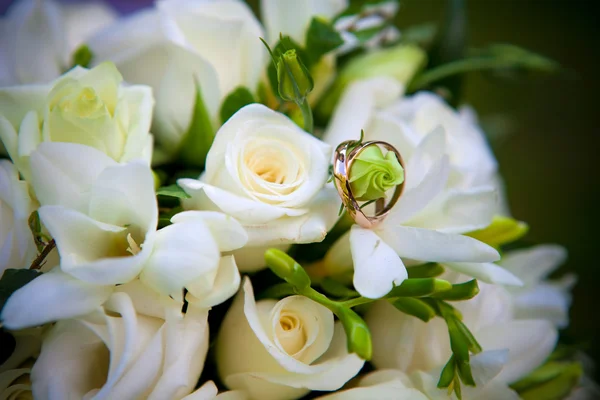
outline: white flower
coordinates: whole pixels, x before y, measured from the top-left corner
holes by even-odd
[[[30,197],[28,184],[24,181],[20,180],[16,169],[10,161],[0,159],[0,277],[6,268],[28,268],[30,264],[36,255],[36,249],[31,231],[28,224],[28,219],[34,208],[34,202]]]
[[[449,177],[455,169],[452,165],[447,144],[452,133],[445,130],[443,125],[434,125],[426,135],[416,134],[409,125],[398,121],[378,109],[396,99],[401,93],[401,86],[393,80],[383,78],[354,83],[348,88],[341,100],[323,140],[334,146],[349,139],[358,140],[362,128],[365,134],[364,141],[379,140],[392,144],[402,155],[405,165],[405,184],[403,194],[386,219],[372,230],[364,229],[356,225],[332,247],[325,258],[325,268],[341,271],[354,267],[354,285],[361,295],[371,298],[379,298],[407,278],[407,273],[403,259],[446,263],[450,267],[472,275],[484,281],[511,284],[521,283],[513,275],[489,262],[499,259],[497,251],[485,244],[461,234],[488,226],[492,219],[496,198],[495,189],[490,186],[476,187],[463,190],[448,188]]]
[[[41,353],[34,366],[31,374],[34,398],[41,399],[87,398],[92,399],[182,399],[193,390],[202,370],[208,346],[208,310],[190,306],[185,314],[181,313],[181,303],[167,297],[157,295],[138,281],[118,287],[103,306],[82,317],[58,322],[49,332],[44,340]]]
[[[59,76],[71,66],[73,52],[92,34],[115,20],[118,15],[101,1],[81,2],[74,4],[61,4],[51,0],[19,0],[9,9],[6,17],[0,19],[0,86],[49,82]]]
[[[13,161],[28,181],[30,177],[29,157],[39,144],[46,141],[78,143],[98,149],[116,161],[123,162],[135,159],[144,159],[149,165],[152,152],[152,137],[149,132],[152,115],[153,100],[150,87],[144,86],[121,86],[122,77],[112,63],[104,63],[93,69],[75,68],[54,82],[44,85],[29,85],[0,88],[0,137]]]
[[[318,17],[329,21],[347,8],[349,3],[347,0],[261,0],[261,8],[262,20],[264,21],[268,42],[272,45],[277,43],[281,34],[291,37],[294,41],[302,46],[305,44],[306,32],[313,17]]]
[[[400,370],[388,369],[383,369],[372,372],[360,378],[357,387],[318,398],[320,400],[386,399],[393,400],[444,400],[452,398],[448,395],[448,389],[437,389],[437,384],[441,368],[428,373],[419,371],[408,374]],[[470,363],[474,379],[476,383],[475,387],[463,386],[462,391],[462,399],[467,400],[518,400],[519,396],[506,384],[494,379],[501,371],[506,359],[506,351],[487,351],[472,357]]]
[[[218,394],[218,389],[213,381],[206,381],[201,387],[191,394],[183,398],[183,400],[249,400],[249,398],[245,392],[240,390],[230,391],[226,391]]]
[[[211,212],[183,212],[172,218],[173,224],[157,231],[158,213],[152,173],[148,166],[138,162],[119,164],[94,148],[70,143],[42,143],[31,156],[33,186],[41,205],[38,211],[42,222],[55,241],[60,255],[60,268],[39,277],[14,293],[9,299],[2,312],[3,324],[14,329],[85,314],[104,302],[117,284],[129,282],[139,275],[141,280],[159,293],[181,300],[184,286],[188,289],[191,302],[207,307],[220,303],[234,294],[239,285],[240,278],[232,256],[221,257],[221,251],[231,251],[244,245],[247,237],[239,223],[223,214]]]
[[[323,189],[327,179],[331,147],[301,129],[285,116],[258,104],[252,104],[241,109],[224,124],[218,132],[207,157],[206,169],[199,179],[181,179],[177,182],[192,198],[183,201],[184,208],[218,210],[237,219],[247,230],[249,238],[246,250],[250,249],[321,241],[337,219],[338,200],[334,189]],[[240,269],[244,271],[255,270],[264,266],[263,251],[258,250],[260,259],[253,260],[249,257],[238,257]]]
[[[229,0],[222,1],[208,0],[174,0],[158,2],[155,8],[144,10],[115,24],[91,39],[89,43],[96,61],[113,60],[128,82],[152,85],[157,101],[153,130],[166,152],[172,155],[179,149],[179,145],[190,124],[196,93],[196,80],[200,85],[204,102],[214,123],[222,100],[238,86],[246,86],[250,91],[255,92],[266,62],[266,52],[259,38],[263,36],[262,29],[249,7],[243,1]]]
[[[500,382],[511,383],[523,377],[543,363],[553,350],[556,344],[558,333],[552,321],[544,319],[543,315],[532,315],[525,319],[519,319],[515,312],[514,299],[505,287],[480,283],[480,292],[473,300],[452,303],[463,315],[463,321],[485,351],[508,349],[508,358],[501,372],[496,379]],[[429,372],[437,368],[441,369],[451,356],[450,345],[446,323],[440,318],[436,318],[426,323],[399,311],[387,301],[378,301],[370,308],[365,317],[372,335],[373,351],[372,363],[378,368],[393,368],[408,372],[421,371]],[[538,309],[544,309],[542,304]]]
[[[44,328],[38,327],[10,333],[15,338],[15,347],[13,351],[0,367],[0,399],[15,400],[28,400],[33,399],[31,392],[31,383],[29,377],[33,363],[31,357],[36,357],[40,350]]]
[[[336,390],[355,375],[365,363],[355,354],[348,354],[344,331],[340,322],[335,323],[331,311],[307,298],[300,296],[290,296],[279,301],[273,300],[263,300],[255,302],[251,283],[247,278],[243,285],[243,291],[236,297],[221,326],[217,342],[216,357],[219,375],[228,388],[245,390],[251,399],[271,400],[300,398],[311,390]]]

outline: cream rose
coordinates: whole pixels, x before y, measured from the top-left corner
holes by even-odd
[[[34,366],[31,375],[33,394],[36,399],[88,398],[93,399],[182,399],[193,390],[202,371],[208,346],[208,310],[190,306],[184,315],[181,311],[182,304],[166,296],[161,296],[145,287],[140,281],[134,281],[118,288],[103,306],[82,318],[60,321],[52,328],[44,339],[41,353]]]
[[[36,256],[36,249],[28,223],[28,219],[34,208],[34,202],[30,197],[29,186],[26,182],[19,179],[18,172],[12,163],[6,160],[0,160],[0,167],[0,277],[6,268],[28,268],[31,262]]]
[[[235,218],[245,227],[249,237],[247,245],[243,250],[247,252],[251,249],[321,241],[337,219],[338,196],[332,188],[324,189],[328,174],[331,147],[301,129],[285,116],[258,104],[251,104],[241,109],[221,127],[207,156],[206,171],[197,179],[179,179],[178,184],[192,197],[183,201],[184,209],[204,209],[220,211]],[[264,266],[263,252],[258,250],[255,257],[240,257],[238,261],[240,270],[254,270]]]
[[[196,81],[201,86],[203,100],[214,124],[218,123],[218,110],[223,99],[238,86],[244,86],[254,93],[267,61],[266,51],[259,38],[264,36],[261,26],[248,6],[243,1],[229,0],[173,0],[157,2],[156,7],[142,11],[112,26],[90,39],[89,44],[96,61],[112,60],[116,64],[128,82],[151,85],[154,90],[157,103],[153,128],[162,149],[170,156],[174,156],[179,149],[181,141],[191,122],[196,95]]]
[[[340,322],[335,323],[331,311],[307,298],[300,296],[290,296],[279,301],[273,300],[262,300],[255,303],[251,281],[247,278],[243,285],[243,289],[235,299],[222,324],[217,341],[216,357],[219,374],[224,383],[231,389],[242,389],[248,393],[250,399],[271,400],[298,399],[312,390],[336,390],[358,373],[364,363],[356,354],[348,354],[344,331]]]
[[[29,156],[41,142],[62,142],[77,143],[96,148],[118,162],[124,162],[136,159],[142,159],[149,165],[152,154],[152,137],[149,133],[153,104],[151,89],[146,86],[121,86],[122,78],[113,63],[104,63],[93,69],[75,68],[54,82],[46,85],[34,85],[0,88],[0,137],[13,161],[26,178],[30,178]]]

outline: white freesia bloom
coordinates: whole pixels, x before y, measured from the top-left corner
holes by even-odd
[[[349,87],[340,102],[323,140],[334,147],[346,140],[359,140],[361,129],[364,129],[364,141],[379,140],[390,143],[401,153],[405,164],[405,185],[403,194],[383,223],[371,230],[362,228],[356,225],[331,248],[325,259],[325,268],[341,271],[354,267],[354,285],[361,295],[371,298],[381,297],[408,277],[403,259],[447,263],[451,267],[488,282],[511,284],[520,284],[519,280],[508,272],[489,262],[499,259],[497,251],[485,244],[461,234],[488,226],[493,217],[496,194],[492,186],[475,187],[463,190],[448,187],[452,175],[457,169],[452,162],[453,153],[448,144],[456,131],[448,131],[443,123],[424,127],[425,133],[416,133],[409,124],[398,121],[379,109],[390,103],[401,94],[402,88],[397,82],[385,77],[357,82]]]
[[[261,0],[261,11],[268,40],[271,45],[276,44],[279,40],[280,34],[289,36],[297,43],[301,45],[305,45],[306,32],[313,17],[318,17],[329,21],[347,8],[349,3],[347,0]]]
[[[462,314],[464,322],[485,351],[509,349],[508,358],[501,372],[496,379],[500,382],[511,383],[523,377],[543,363],[554,349],[558,335],[553,323],[542,315],[532,315],[525,319],[520,319],[515,313],[515,299],[505,287],[480,283],[480,292],[474,299],[453,304]],[[440,370],[451,356],[450,345],[446,323],[440,318],[436,318],[426,323],[399,311],[386,301],[379,301],[370,308],[365,317],[373,337],[373,364],[378,368],[396,368],[407,372]],[[539,309],[544,310],[543,304]]]
[[[250,91],[255,92],[266,62],[266,52],[258,37],[264,36],[262,28],[245,2],[234,0],[173,0],[157,2],[156,8],[144,10],[108,28],[91,39],[89,43],[97,61],[112,60],[128,82],[151,85],[157,101],[153,129],[164,151],[173,156],[190,124],[196,96],[196,81],[201,88],[203,100],[215,124],[221,101],[238,86],[246,86]]]
[[[61,4],[52,0],[19,0],[8,11],[6,17],[0,19],[0,86],[49,82],[59,76],[72,65],[72,53],[92,34],[115,20],[117,16],[115,12],[101,1],[81,2],[74,4]]]
[[[18,172],[13,164],[6,160],[0,160],[0,277],[6,268],[28,268],[31,262],[36,257],[36,249],[28,223],[28,219],[34,208],[34,202],[29,195],[29,186],[26,182],[19,179]]]
[[[345,333],[340,322],[334,323],[333,314],[326,308],[305,297],[299,296],[290,296],[279,301],[273,300],[263,300],[255,302],[250,280],[246,279],[243,285],[243,290],[239,293],[224,320],[218,336],[216,359],[220,377],[228,388],[245,390],[251,399],[271,400],[298,399],[312,390],[337,390],[360,370],[364,362],[355,354],[348,354]]]
[[[207,307],[220,303],[234,294],[239,284],[240,278],[232,256],[221,257],[221,253],[244,246],[247,236],[240,224],[232,218],[213,212],[186,212],[178,214],[172,219],[173,224],[157,231],[158,212],[152,173],[148,166],[139,162],[119,164],[101,152],[91,147],[68,143],[42,143],[31,155],[33,187],[42,206],[38,210],[41,220],[55,241],[61,258],[60,267],[35,279],[12,295],[2,311],[3,324],[14,329],[85,314],[104,302],[117,284],[129,282],[139,275],[143,282],[158,292],[181,300],[184,286],[188,289],[191,302]]]
[[[31,383],[29,377],[33,363],[31,358],[37,356],[40,350],[44,328],[38,327],[11,333],[15,340],[15,347],[13,351],[0,367],[0,399],[7,400],[28,400],[33,399],[31,391]]]
[[[137,280],[118,287],[103,306],[82,317],[58,322],[45,337],[40,355],[33,368],[31,376],[34,398],[41,399],[87,398],[92,399],[182,399],[193,390],[202,370],[208,346],[208,310],[190,306],[185,314],[180,313],[182,304],[166,296],[159,296]]]
[[[359,379],[357,387],[318,398],[322,400],[357,400],[370,399],[393,400],[443,400],[450,399],[447,389],[438,389],[437,384],[441,368],[429,373],[418,371],[408,374],[400,370],[388,369],[377,370]],[[507,351],[488,351],[471,357],[471,367],[473,376],[476,383],[476,387],[462,386],[462,399],[467,400],[518,400],[519,396],[506,384],[494,379],[501,371],[507,356]]]
[[[152,115],[153,99],[151,89],[146,86],[121,86],[122,78],[113,63],[104,63],[93,69],[75,68],[54,82],[43,85],[28,85],[0,88],[0,137],[10,156],[24,176],[29,180],[31,173],[28,158],[41,142],[62,142],[79,143],[98,149],[114,160],[124,162],[136,159],[143,159],[149,165],[152,152],[152,137],[149,132]]]
[[[218,132],[207,157],[206,169],[199,179],[179,179],[178,184],[192,197],[183,201],[184,208],[189,209],[220,211],[237,219],[247,230],[249,237],[246,250],[256,248],[257,257],[238,257],[240,270],[249,271],[264,267],[263,248],[321,241],[337,219],[338,196],[333,189],[323,189],[327,179],[331,147],[301,129],[285,116],[258,104],[251,104],[241,109],[224,124]]]

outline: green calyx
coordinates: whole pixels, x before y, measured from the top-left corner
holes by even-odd
[[[375,145],[364,148],[353,162],[349,174],[349,180],[352,192],[356,200],[361,201],[365,201],[376,200],[384,197],[386,192],[404,182],[404,170],[399,161],[394,153],[390,151],[384,156],[381,149]]]

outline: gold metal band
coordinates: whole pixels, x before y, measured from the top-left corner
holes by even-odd
[[[356,141],[347,141],[342,143],[336,148],[333,166],[334,183],[343,204],[349,214],[358,225],[367,229],[371,229],[375,227],[384,220],[398,200],[404,188],[404,182],[396,187],[390,200],[386,205],[384,198],[378,199],[375,203],[376,208],[374,216],[368,216],[362,211],[360,206],[354,197],[351,188],[349,180],[349,175],[354,159],[366,148],[373,145],[381,146],[390,151],[394,152],[400,164],[404,169],[404,164],[401,156],[397,149],[388,143],[381,141],[369,141],[356,146]]]

